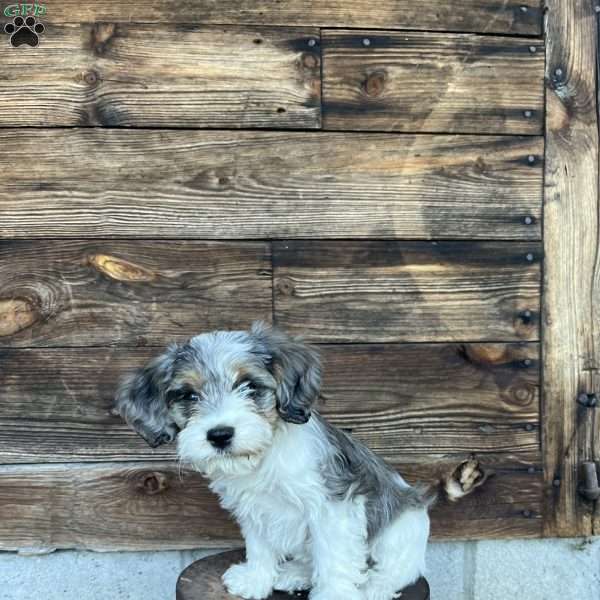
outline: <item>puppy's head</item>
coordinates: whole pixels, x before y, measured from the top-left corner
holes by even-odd
[[[303,424],[309,420],[312,406],[320,393],[321,367],[318,354],[309,346],[261,323],[255,323],[250,331],[216,332],[196,336],[184,344],[171,346],[161,355],[123,381],[118,390],[115,403],[120,414],[153,448],[178,437],[178,452],[180,457],[208,475],[218,472],[242,472],[254,467],[271,443],[275,430],[281,422]]]

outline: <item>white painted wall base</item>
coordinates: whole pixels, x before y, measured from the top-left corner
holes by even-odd
[[[432,588],[432,600],[596,600],[600,598],[600,537],[593,540],[498,541],[458,543],[439,543],[430,545],[428,578]],[[178,575],[191,561],[211,553],[201,550],[180,552],[127,552],[103,553],[62,551],[40,556],[24,556],[13,553],[0,553],[0,600],[174,600],[174,587]]]

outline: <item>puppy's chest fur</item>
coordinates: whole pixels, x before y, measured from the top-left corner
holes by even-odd
[[[319,470],[319,450],[314,444],[315,439],[311,432],[311,427],[300,427],[288,426],[286,432],[281,435],[265,455],[259,467],[250,474],[215,479],[211,484],[211,489],[219,495],[223,507],[234,515],[244,530],[245,524],[249,524],[270,542],[282,555],[295,554],[306,545],[308,538],[308,523],[311,518],[317,518],[320,509],[327,500],[328,493]]]

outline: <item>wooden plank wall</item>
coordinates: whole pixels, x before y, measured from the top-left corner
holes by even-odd
[[[600,501],[586,500],[577,492],[586,487],[581,470],[584,462],[595,463],[600,474],[600,444],[596,405],[588,401],[597,397],[600,387],[600,351],[598,334],[600,298],[599,230],[600,198],[599,186],[598,83],[598,7],[591,2],[549,0],[548,5],[547,32],[548,48],[546,84],[548,99],[544,243],[547,262],[544,278],[544,391],[543,422],[545,470],[545,535],[567,536],[600,534]]]
[[[0,44],[0,472],[0,549],[46,548],[140,549],[221,546],[240,536],[198,475],[178,472],[173,447],[148,448],[110,410],[117,380],[168,343],[209,329],[247,327],[255,318],[273,322],[320,345],[326,365],[323,413],[383,455],[411,481],[436,481],[471,454],[496,473],[484,486],[460,504],[435,506],[432,531],[436,539],[540,536],[548,509],[540,441],[540,332],[544,155],[544,50],[540,1],[445,0],[349,1],[128,2],[65,2],[40,17],[47,26],[36,49]]]

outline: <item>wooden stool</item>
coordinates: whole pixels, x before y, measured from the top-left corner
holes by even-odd
[[[230,565],[241,562],[246,558],[243,550],[235,550],[226,552],[196,561],[186,568],[179,576],[176,589],[176,600],[235,600],[238,598],[228,593],[222,583],[221,576]],[[404,589],[399,600],[430,600],[429,585],[425,579],[421,578],[414,584]],[[308,592],[298,592],[293,595],[283,592],[275,591],[268,600],[290,600],[294,598],[305,600],[308,596]],[[344,600],[342,599],[330,599],[334,600]]]

